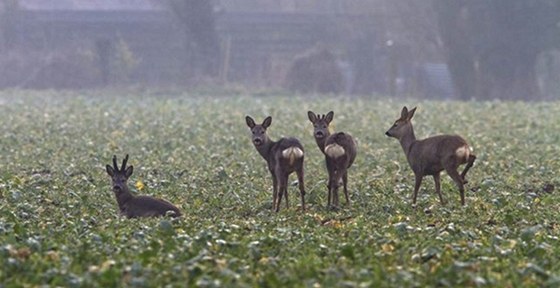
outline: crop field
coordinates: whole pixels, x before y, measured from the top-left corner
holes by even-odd
[[[13,287],[46,285],[73,287],[91,286],[288,287],[422,287],[427,286],[560,287],[560,103],[482,102],[428,101],[409,99],[360,98],[325,96],[300,97],[279,93],[222,92],[202,91],[196,93],[139,91],[59,92],[0,91],[0,287]],[[416,209],[410,204],[415,179],[397,140],[383,135],[398,117],[402,106],[419,107],[413,120],[417,138],[445,133],[462,135],[471,144],[478,158],[468,176],[465,208],[460,205],[459,191],[444,172],[442,176],[442,190],[446,205],[440,205],[431,176],[424,179]],[[305,148],[305,179],[307,211],[301,212],[295,174],[290,176],[289,209],[283,201],[280,213],[271,212],[273,184],[265,163],[252,144],[244,115],[251,115],[259,123],[270,114],[273,119],[268,132],[273,141],[283,136],[299,137]],[[334,110],[334,130],[348,132],[358,140],[358,157],[349,171],[350,206],[343,206],[337,211],[328,210],[325,161],[313,138],[307,110],[322,113]],[[105,166],[115,154],[120,159],[127,153],[135,170],[128,183],[134,193],[167,199],[183,210],[182,218],[128,219],[120,216]]]

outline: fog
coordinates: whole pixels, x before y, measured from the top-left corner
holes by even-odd
[[[238,85],[250,88],[284,89],[296,93],[326,93],[337,94],[403,96],[434,99],[459,99],[556,100],[560,98],[560,0],[474,0],[468,1],[430,0],[234,0],[209,1],[195,0],[116,0],[94,1],[66,0],[0,0],[0,88],[41,89],[81,89],[136,86],[157,87],[193,87],[199,85]]]

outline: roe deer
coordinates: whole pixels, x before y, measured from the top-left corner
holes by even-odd
[[[308,111],[308,117],[314,126],[314,137],[319,148],[323,152],[325,156],[329,179],[328,182],[328,203],[327,207],[331,207],[331,198],[333,207],[337,208],[339,204],[338,188],[342,180],[347,206],[350,202],[347,187],[347,170],[353,163],[357,154],[356,144],[352,136],[347,133],[342,132],[338,132],[331,135],[329,129],[329,125],[332,120],[335,112],[331,111],[325,115],[317,115],[311,111]]]
[[[106,170],[108,175],[111,176],[112,182],[112,189],[117,199],[117,201],[121,214],[129,218],[144,217],[165,216],[168,211],[172,211],[171,216],[176,217],[181,216],[179,209],[172,204],[164,200],[148,196],[134,196],[129,189],[126,182],[133,172],[133,166],[126,167],[128,159],[128,153],[122,163],[120,170],[117,165],[117,161],[116,154],[113,158],[113,167],[106,165]]]
[[[250,116],[246,116],[246,123],[252,133],[252,142],[259,153],[267,162],[269,170],[272,176],[273,184],[273,202],[272,209],[278,212],[281,204],[282,196],[285,195],[286,207],[289,207],[287,190],[288,184],[288,178],[291,173],[295,171],[298,178],[299,188],[301,195],[301,201],[302,211],[305,211],[305,207],[304,172],[303,168],[304,158],[304,150],[302,145],[297,138],[282,138],[275,142],[270,139],[266,133],[267,128],[271,125],[272,119],[269,115],[261,124],[256,124]]]
[[[461,204],[465,206],[464,185],[467,182],[465,176],[474,163],[476,156],[472,154],[469,146],[465,140],[459,136],[455,135],[442,135],[430,137],[422,140],[416,140],[411,120],[416,110],[416,107],[409,111],[407,107],[403,107],[400,118],[396,120],[394,124],[385,134],[399,140],[406,156],[409,164],[415,175],[415,185],[413,197],[413,205],[416,205],[417,194],[424,176],[428,175],[432,175],[435,183],[435,189],[443,206],[444,202],[440,189],[440,171],[445,170],[459,188],[461,199]],[[467,164],[460,175],[457,170],[460,164]]]

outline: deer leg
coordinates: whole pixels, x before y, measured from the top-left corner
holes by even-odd
[[[336,174],[334,171],[331,173],[329,173],[329,195],[328,208],[333,208],[338,206],[337,201],[336,192],[338,184],[337,183]]]
[[[413,196],[413,206],[415,206],[416,205],[417,197],[418,192],[421,185],[423,176],[420,174],[415,174],[415,186]]]
[[[326,208],[329,209],[331,206],[331,189],[330,180],[328,185],[327,183],[328,192],[327,199],[327,204]]]
[[[273,211],[276,209],[276,205],[278,193],[278,183],[277,178],[275,174],[272,174],[273,186],[273,201],[271,210]]]
[[[338,191],[340,179],[338,170],[336,170],[333,174],[333,183],[331,184],[332,186],[333,202],[333,206],[337,208],[339,207],[339,198]]]
[[[282,184],[279,185],[278,197],[276,205],[274,209],[275,209],[275,212],[279,212],[281,202],[283,194],[284,188]]]
[[[284,174],[280,175],[279,176],[279,189],[278,202],[276,206],[276,212],[278,212],[280,208],[283,194],[287,194],[287,185],[288,175],[282,175]]]
[[[305,195],[306,193],[304,187],[304,175],[303,164],[302,167],[301,167],[296,171],[298,179],[298,183],[300,192],[301,198],[302,211],[305,211]]]
[[[286,209],[290,208],[290,203],[288,201],[288,177],[290,176],[289,174],[284,177],[285,180],[284,185],[284,198],[286,198]]]
[[[442,196],[441,189],[440,177],[440,173],[439,172],[435,174],[434,173],[433,178],[434,180],[436,193],[438,194],[441,204],[444,205],[445,203]]]
[[[346,200],[346,204],[349,206],[350,206],[349,193],[348,195],[347,184],[348,179],[347,172],[348,171],[345,171],[342,177],[343,183],[343,187],[345,195]]]
[[[468,182],[465,177],[466,177],[466,175],[469,170],[473,165],[475,160],[476,160],[476,156],[472,154],[470,155],[469,155],[467,164],[464,169],[462,173],[461,172],[461,177],[463,181],[464,184],[468,183]]]
[[[328,185],[327,183],[328,189],[328,201],[327,208],[328,210],[331,206],[333,200],[334,201],[332,193],[333,193],[332,188],[333,190],[333,182],[332,184],[334,177],[334,169],[331,168],[332,165],[330,164],[329,163],[327,159],[328,182]]]
[[[451,167],[447,167],[446,170],[446,171],[448,174],[454,181],[458,187],[460,192],[461,200],[461,205],[463,206],[465,205],[465,201],[464,188],[463,179],[459,173],[457,171],[455,166],[455,168]]]
[[[288,210],[289,206],[288,196],[287,185],[286,187],[286,191],[285,189],[284,194],[286,202],[286,207]]]

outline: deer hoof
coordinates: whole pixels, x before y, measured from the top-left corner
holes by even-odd
[[[338,211],[339,209],[339,207],[334,205],[330,205],[332,206],[328,207],[328,210],[333,211]]]

